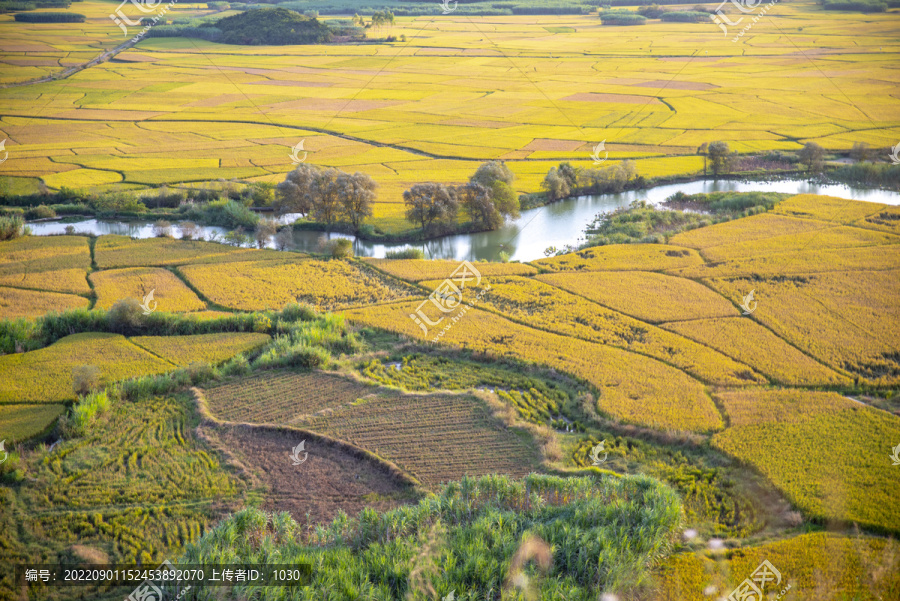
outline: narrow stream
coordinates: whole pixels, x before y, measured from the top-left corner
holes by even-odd
[[[412,246],[423,249],[427,258],[441,259],[498,260],[501,252],[506,252],[512,260],[527,261],[543,258],[545,249],[551,246],[561,248],[567,244],[576,246],[581,242],[585,227],[590,224],[598,213],[611,211],[641,198],[657,205],[679,190],[688,194],[722,191],[754,191],[820,194],[900,206],[900,194],[893,191],[857,189],[841,185],[815,185],[801,179],[767,182],[741,181],[704,181],[666,185],[644,190],[600,195],[575,197],[542,207],[523,211],[521,217],[494,231],[446,236],[422,243],[411,244],[401,243],[388,244],[357,240],[353,235],[303,231],[294,231],[292,249],[311,252],[320,251],[323,238],[352,238],[357,256],[384,257],[387,251]],[[29,224],[35,235],[63,234],[67,225],[73,225],[77,232],[99,234],[116,234],[139,238],[153,237],[152,221],[113,221],[91,219],[80,221],[50,221]],[[202,236],[209,240],[212,235],[221,236],[227,231],[222,227],[201,226]]]

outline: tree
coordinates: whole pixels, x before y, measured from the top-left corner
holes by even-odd
[[[448,223],[455,218],[458,211],[458,201],[454,190],[438,183],[425,183],[415,185],[403,194],[404,202],[407,206],[406,217],[409,221],[420,224],[424,233],[433,224]]]
[[[312,187],[318,172],[319,168],[308,164],[302,163],[292,171],[288,173],[285,180],[276,186],[276,199],[273,205],[277,215],[287,213],[299,213],[307,216],[312,208]]]
[[[708,156],[714,176],[717,176],[721,173],[727,173],[730,166],[730,149],[727,143],[721,141],[708,144]]]
[[[546,192],[547,196],[550,201],[555,201],[570,196],[571,192],[571,188],[566,178],[560,174],[557,167],[551,167],[544,179],[541,185]]]
[[[191,240],[196,238],[200,234],[200,229],[198,225],[190,221],[182,221],[178,225],[181,235],[182,240]]]
[[[284,226],[275,236],[275,247],[279,250],[284,250],[290,247],[293,243],[293,228],[290,226]]]
[[[570,189],[574,189],[577,185],[578,168],[573,167],[568,161],[560,164],[557,171],[560,177],[564,179],[568,185]]]
[[[709,144],[705,141],[697,150],[697,154],[704,156],[704,176],[708,175],[707,174],[707,167],[708,153],[709,155],[708,148]]]
[[[798,157],[801,163],[806,164],[808,168],[808,172],[819,171],[823,166],[824,162],[825,148],[814,142],[808,142],[798,153]]]
[[[338,175],[336,183],[339,191],[342,214],[353,226],[355,230],[359,231],[359,226],[366,217],[370,217],[373,213],[372,204],[376,196],[375,190],[378,186],[373,179],[364,173],[357,172],[352,175],[344,173]]]
[[[267,219],[260,219],[255,229],[254,236],[257,246],[260,249],[264,248],[269,242],[273,236],[277,233],[277,225],[274,221]]]
[[[494,182],[490,189],[491,193],[491,199],[499,212],[506,217],[518,218],[520,215],[520,208],[518,196],[509,184],[499,180]]]
[[[863,142],[858,142],[853,144],[850,154],[851,158],[857,162],[861,162],[869,160],[870,151],[871,151],[870,147],[867,143]]]
[[[508,185],[512,185],[515,179],[514,175],[508,167],[501,161],[494,160],[482,163],[470,179],[470,183],[474,183],[479,184],[490,189],[495,181],[501,181]]]
[[[468,215],[472,222],[485,229],[495,229],[503,224],[503,217],[491,197],[491,191],[482,185],[469,183],[456,187],[455,191],[457,199]]]
[[[329,227],[337,221],[341,210],[341,202],[340,189],[337,179],[342,172],[336,169],[330,168],[318,171],[311,185],[310,191],[311,205],[310,215],[314,220],[323,222]]]

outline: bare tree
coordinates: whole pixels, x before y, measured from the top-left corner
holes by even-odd
[[[707,174],[707,164],[709,151],[708,150],[709,144],[705,141],[697,150],[697,154],[704,156],[704,176],[708,175]]]
[[[808,169],[808,173],[816,172],[821,170],[824,164],[825,148],[814,142],[807,142],[804,146],[798,153],[798,157],[801,163],[806,164]]]
[[[277,225],[274,221],[267,219],[260,219],[255,227],[254,237],[257,247],[261,249],[265,247],[277,231]]]
[[[460,204],[474,223],[486,229],[495,229],[503,224],[503,217],[492,200],[490,190],[479,184],[470,183],[455,188],[456,196]]]
[[[310,215],[313,219],[323,222],[329,227],[335,223],[340,215],[341,205],[341,191],[337,180],[341,172],[336,169],[330,168],[319,170],[312,183],[310,195],[312,202]]]
[[[726,142],[721,141],[708,144],[708,155],[712,170],[714,175],[717,176],[722,173],[727,173],[730,166],[730,148]]]
[[[287,174],[286,179],[276,187],[276,199],[273,206],[277,214],[292,213],[309,214],[312,207],[312,187],[320,168],[303,163]]]
[[[284,250],[290,247],[293,243],[293,230],[292,226],[287,226],[279,230],[275,237],[275,247],[279,250]]]
[[[851,158],[858,162],[869,161],[871,149],[867,143],[863,142],[858,142],[853,144],[850,154]]]
[[[403,194],[404,202],[407,207],[406,216],[409,221],[420,224],[424,233],[432,224],[448,223],[456,217],[458,210],[458,201],[454,190],[438,183],[415,184]]]
[[[375,190],[378,186],[373,179],[364,173],[357,172],[352,175],[344,173],[338,175],[336,183],[339,191],[342,214],[353,226],[356,232],[364,219],[373,215],[372,204],[376,196]]]
[[[181,233],[181,238],[184,240],[191,240],[197,237],[199,231],[199,226],[192,222],[189,221],[179,222],[178,226]]]

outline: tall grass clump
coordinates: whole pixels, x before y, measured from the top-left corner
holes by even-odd
[[[353,518],[342,513],[330,524],[317,526],[305,541],[300,538],[300,528],[289,516],[248,508],[225,520],[188,548],[178,562],[186,564],[262,563],[310,566],[307,594],[295,598],[287,588],[238,585],[231,590],[231,599],[340,599],[332,591],[354,591],[353,598],[384,599],[428,599],[445,597],[452,590],[470,600],[518,596],[515,588],[532,590],[537,599],[595,600],[598,590],[625,596],[649,584],[650,572],[666,558],[676,541],[683,516],[677,494],[657,481],[646,477],[565,478],[533,474],[519,481],[503,476],[487,476],[450,483],[438,495],[383,513],[367,508]],[[200,599],[200,592],[189,591],[185,599]],[[531,558],[540,569],[526,567]]]
[[[416,248],[406,248],[398,250],[387,251],[384,258],[391,259],[418,259],[420,260],[425,258],[424,252],[420,249]]]
[[[97,391],[84,395],[72,407],[69,414],[62,421],[62,430],[69,437],[81,437],[87,434],[91,425],[99,414],[106,412],[110,405],[110,397],[108,391]]]
[[[8,215],[4,216],[0,216],[0,241],[5,241],[17,238],[25,234],[25,219],[20,215]]]

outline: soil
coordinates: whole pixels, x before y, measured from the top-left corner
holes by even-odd
[[[252,476],[258,488],[263,490],[263,508],[267,511],[289,511],[299,524],[327,523],[334,519],[341,509],[353,517],[366,506],[382,512],[401,505],[417,502],[418,495],[413,487],[392,476],[375,462],[355,455],[338,445],[333,445],[307,440],[305,446],[307,459],[297,466],[291,459],[291,450],[304,440],[302,432],[292,432],[259,426],[237,425],[211,426],[206,432],[209,439],[226,452]]]

